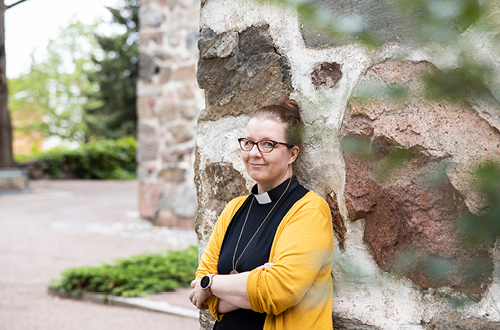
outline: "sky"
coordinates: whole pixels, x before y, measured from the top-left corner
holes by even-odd
[[[95,19],[100,17],[106,20],[110,20],[111,16],[105,6],[109,6],[114,7],[120,0],[28,0],[7,10],[5,14],[5,40],[6,62],[7,66],[6,71],[8,78],[14,78],[28,71],[31,63],[31,54],[34,50],[36,58],[42,57],[49,40],[57,37],[59,33],[60,29],[68,25],[72,19],[76,19],[88,24],[93,23]],[[5,0],[6,6],[19,1],[17,0]]]

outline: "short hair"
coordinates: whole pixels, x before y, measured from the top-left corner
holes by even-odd
[[[285,137],[286,141],[289,145],[301,147],[303,137],[304,125],[301,117],[298,103],[292,99],[288,99],[279,105],[271,105],[265,106],[255,111],[251,114],[250,119],[256,118],[260,118],[274,120],[285,124]]]

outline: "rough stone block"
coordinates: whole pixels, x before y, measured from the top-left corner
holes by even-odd
[[[178,124],[167,128],[169,129],[168,130],[172,135],[174,137],[175,143],[183,143],[192,140],[194,137],[194,130],[196,129],[185,124]]]
[[[220,37],[214,38],[215,33],[207,28],[204,32],[206,33],[205,38],[207,38],[207,42],[201,43],[200,54],[201,58],[205,59],[216,58],[225,58],[234,55],[237,49],[238,45],[239,34],[236,32],[229,32],[221,34]]]
[[[268,32],[269,27],[267,24],[262,26],[253,26],[241,32],[241,33],[238,39],[238,44],[239,50],[243,56],[250,56],[265,53],[274,53],[275,51],[273,41]]]
[[[152,80],[152,76],[154,72],[154,65],[153,58],[147,54],[143,53],[140,54],[139,67],[139,79],[146,80],[144,81],[151,82]]]
[[[162,107],[159,109],[158,114],[159,119],[161,124],[175,120],[177,117],[177,108],[174,104],[170,103],[164,103]]]
[[[172,75],[172,71],[171,67],[161,67],[160,70],[159,77],[160,75],[160,83],[163,84],[168,83]]]
[[[198,46],[197,46],[199,35],[198,31],[192,31],[194,32],[189,32],[186,37],[186,47],[193,55],[198,56]]]
[[[214,214],[219,215],[230,200],[247,193],[246,188],[246,181],[239,171],[234,169],[232,164],[223,162],[209,164],[201,170],[199,167],[199,157],[195,157],[196,161],[195,166],[195,183],[198,190],[198,196],[203,200],[210,201],[210,205],[204,205],[199,208],[198,215],[195,221],[200,228],[204,228],[203,224],[199,223],[202,219],[206,221],[202,215],[204,211],[203,207],[209,208]],[[200,236],[208,239],[210,232],[201,232],[197,231]],[[219,183],[216,185],[212,184],[215,182]]]
[[[155,103],[155,99],[151,97],[138,97],[138,115],[139,119],[149,119],[154,117],[154,113],[153,108]]]
[[[182,117],[185,119],[190,120],[195,119],[199,114],[199,108],[193,105],[184,105],[178,107]]]
[[[178,88],[175,91],[181,102],[189,101],[193,101],[195,98],[195,92],[199,91],[199,88],[195,84],[191,84],[187,83],[185,84],[184,84]]]
[[[162,179],[171,183],[175,182],[180,183],[185,181],[186,170],[182,168],[164,168],[159,172],[158,176]]]
[[[184,160],[184,155],[187,153],[191,153],[192,149],[191,148],[187,149],[183,149],[174,145],[174,147],[166,149],[162,152],[162,158],[163,162],[168,163],[175,163],[180,162]]]
[[[172,79],[176,81],[183,81],[185,80],[190,81],[194,81],[196,78],[196,68],[195,64],[187,66],[178,68],[174,70]]]
[[[139,212],[141,217],[147,219],[154,219],[157,217],[158,209],[158,202],[161,196],[162,190],[162,185],[158,183],[146,183],[140,182],[139,187]]]
[[[500,133],[464,104],[445,100],[433,101],[423,97],[424,88],[423,77],[436,70],[430,63],[394,62],[390,61],[374,66],[361,78],[354,95],[367,86],[383,88],[390,86],[406,86],[412,98],[404,101],[387,98],[352,98],[343,120],[341,132],[345,142],[365,143],[371,151],[371,156],[345,153],[346,171],[345,196],[350,218],[354,220],[361,218],[366,219],[365,240],[371,248],[378,264],[381,268],[407,277],[420,286],[429,287],[451,286],[458,291],[480,293],[490,281],[493,268],[492,260],[487,250],[462,244],[456,229],[456,221],[463,216],[473,216],[470,210],[474,208],[473,192],[464,183],[469,181],[468,177],[470,168],[479,159],[487,158],[500,160],[500,155],[495,155],[495,150],[500,139]],[[471,265],[481,263],[480,275],[472,280],[468,274]],[[432,269],[437,263],[446,267],[445,273],[438,276]],[[398,153],[402,155],[398,167],[392,168],[388,165]],[[447,166],[446,174],[438,175]]]
[[[199,87],[205,90],[207,109],[200,114],[200,120],[215,120],[227,116],[237,116],[243,114],[249,114],[258,108],[266,105],[279,103],[287,99],[291,91],[288,63],[286,59],[275,52],[274,47],[269,46],[270,38],[265,25],[261,27],[252,27],[240,33],[240,39],[238,47],[234,55],[224,58],[200,58],[197,75]],[[200,37],[199,46],[202,53],[216,43],[217,40],[227,38],[226,34],[217,34],[206,28]],[[245,42],[242,42],[242,35]]]
[[[329,88],[333,88],[338,82],[342,77],[341,65],[335,62],[329,63],[325,62],[320,64],[313,72],[311,75],[313,85],[317,88],[321,86],[325,86]]]
[[[329,207],[332,218],[332,223],[334,231],[337,236],[338,241],[340,248],[344,248],[345,241],[346,229],[343,218],[340,212],[337,201],[337,195],[332,191],[333,196],[329,194],[326,196],[326,200]]]
[[[140,23],[142,28],[150,26],[160,26],[165,20],[165,18],[162,12],[157,9],[159,8],[154,8],[157,6],[148,6],[144,7],[140,7]]]
[[[194,219],[186,217],[179,216],[169,211],[165,210],[160,210],[159,213],[158,218],[155,223],[156,225],[164,227],[177,228],[189,229],[190,228],[194,229]]]
[[[141,43],[146,44],[150,42],[154,42],[156,45],[161,46],[163,43],[163,33],[160,31],[146,31],[148,30],[141,32]]]
[[[138,129],[138,138],[139,144],[137,152],[137,157],[139,162],[146,161],[156,160],[158,151],[158,143],[156,135],[156,131],[154,127],[139,122]]]
[[[366,31],[370,31],[377,34],[383,42],[392,42],[413,43],[418,40],[417,19],[401,12],[395,7],[395,2],[390,0],[343,0],[339,1],[321,0],[312,0],[312,5],[322,11],[327,13],[330,20],[333,24],[340,27],[345,26],[345,35],[341,36],[337,35],[330,35],[327,29],[321,29],[308,21],[303,17],[301,17],[302,25],[302,34],[307,47],[338,46],[356,42],[356,36],[358,32]]]

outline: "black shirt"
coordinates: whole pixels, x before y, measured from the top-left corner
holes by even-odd
[[[233,256],[236,269],[239,273],[252,270],[268,262],[271,248],[276,231],[283,218],[293,205],[309,191],[298,183],[298,179],[294,176],[266,193],[257,195],[257,184],[252,189],[252,194],[248,197],[234,216],[228,227],[222,244],[218,262],[218,274],[229,274],[233,268]],[[237,330],[263,329],[266,314],[244,309],[239,309],[225,314],[221,322],[216,322],[213,329],[220,330],[239,329]],[[241,232],[241,239],[238,243]],[[237,249],[235,254],[236,245]]]

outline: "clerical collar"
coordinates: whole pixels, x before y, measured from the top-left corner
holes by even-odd
[[[258,194],[258,189],[257,184],[253,187],[251,191],[254,196],[259,204],[266,204],[270,203],[279,199],[283,192],[287,188],[289,179],[288,179],[276,187],[267,192],[261,193],[263,194]],[[289,191],[290,191],[299,183],[295,175],[290,179],[292,180],[290,184]]]

